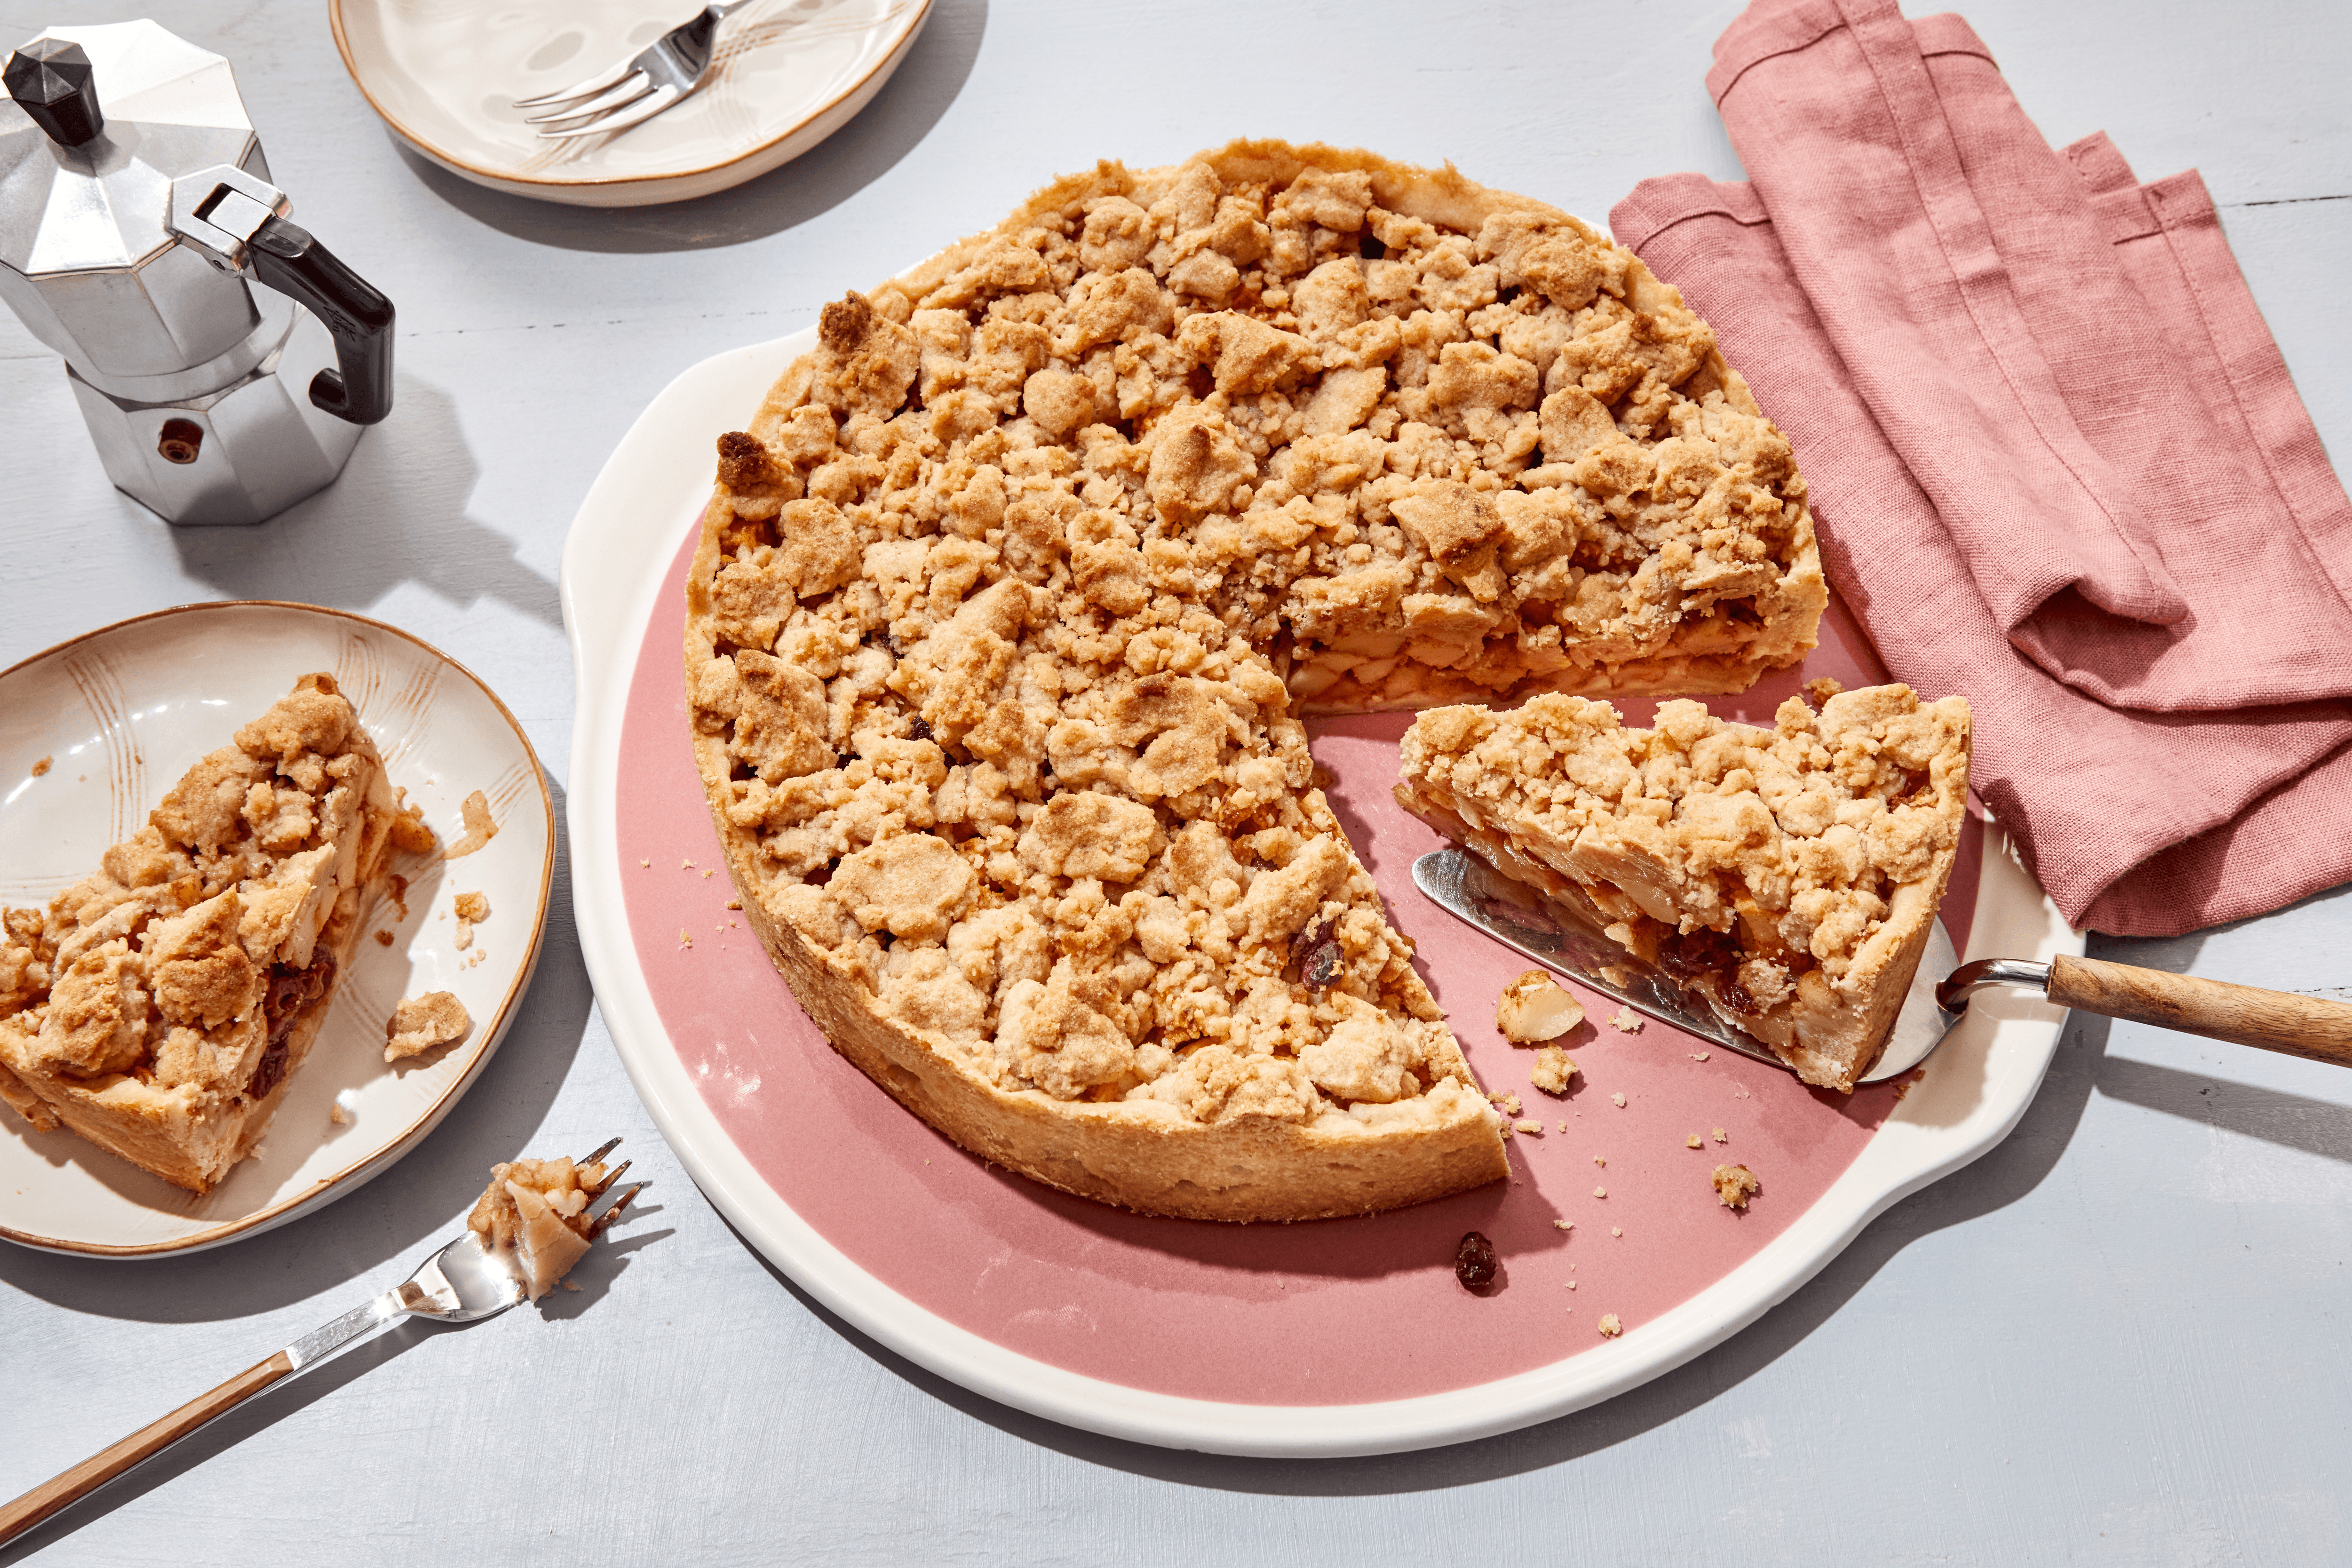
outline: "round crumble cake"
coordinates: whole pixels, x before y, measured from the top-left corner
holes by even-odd
[[[1529,691],[1734,691],[1810,650],[1826,591],[1790,451],[1676,292],[1588,226],[1542,204],[1358,152],[1244,142],[1143,174],[1108,163],[1046,187],[997,227],[822,312],[818,347],[787,370],[743,430],[720,437],[718,483],[689,576],[685,669],[698,763],[744,910],[797,996],[835,1047],[909,1109],[974,1152],[1066,1190],[1148,1212],[1229,1220],[1312,1218],[1416,1203],[1503,1176],[1502,1130],[1315,781],[1300,714],[1509,699]]]

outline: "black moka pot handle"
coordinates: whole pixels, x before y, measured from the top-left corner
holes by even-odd
[[[301,226],[274,216],[260,224],[248,239],[248,262],[257,279],[306,305],[328,328],[335,342],[340,370],[320,370],[311,380],[308,395],[318,408],[359,426],[382,421],[392,411],[394,308],[387,297],[359,277]]]

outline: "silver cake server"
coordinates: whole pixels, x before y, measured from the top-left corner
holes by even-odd
[[[1965,1014],[1968,994],[1980,985],[2002,984],[2037,987],[2060,1005],[2352,1067],[2352,1004],[2065,955],[2048,963],[1994,958],[1961,964],[1941,920],[1937,921],[1879,1060],[1855,1081],[1876,1083],[1906,1073],[1925,1059]],[[1450,847],[1423,855],[1412,865],[1413,882],[1423,894],[1454,915],[1538,963],[1643,1014],[1729,1049],[1785,1068],[1769,1048],[1722,1019],[1709,1005],[1611,940],[1591,914],[1506,877],[1475,856]]]

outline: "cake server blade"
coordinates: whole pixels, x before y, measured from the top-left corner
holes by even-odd
[[[1412,866],[1413,881],[1424,895],[1459,919],[1535,961],[1649,1017],[1784,1069],[1788,1067],[1768,1047],[1724,1021],[1702,997],[1685,991],[1659,969],[1643,963],[1609,938],[1593,914],[1507,878],[1470,853],[1449,847],[1421,856]],[[1857,1082],[1873,1084],[1913,1068],[1935,1048],[1960,1016],[1937,1005],[1936,983],[1958,965],[1951,940],[1938,919],[1878,1061]]]

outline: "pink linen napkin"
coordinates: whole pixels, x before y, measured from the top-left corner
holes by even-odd
[[[1977,709],[1976,785],[2070,921],[2121,934],[2171,934],[2267,910],[2352,877],[2352,511],[2193,172],[2142,186],[2103,135],[2053,153],[2021,112],[1975,34],[1956,16],[1905,21],[1890,0],[1759,0],[1721,38],[1709,82],[1752,183],[1723,185],[1692,174],[1646,181],[1612,212],[1612,229],[1717,329],[1725,352],[1792,441],[1813,493],[1829,572],[1896,675],[1929,694],[1965,693]]]

